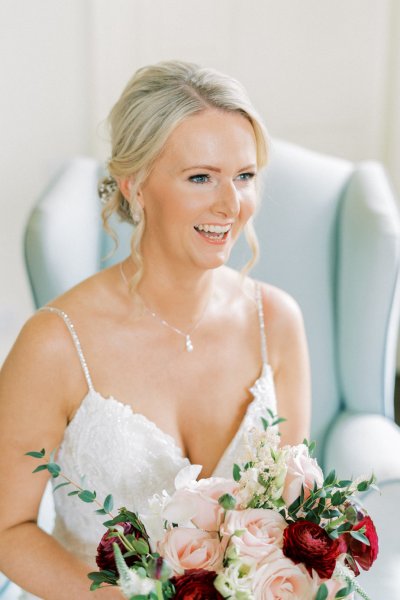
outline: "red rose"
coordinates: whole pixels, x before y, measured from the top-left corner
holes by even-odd
[[[216,574],[214,571],[209,571],[202,569],[191,569],[185,571],[184,575],[171,579],[176,591],[174,598],[176,600],[218,600],[223,598],[216,589],[213,584]]]
[[[340,539],[334,540],[329,537],[325,530],[318,525],[309,521],[304,520],[289,524],[284,531],[283,536],[283,553],[295,563],[303,563],[311,576],[313,568],[321,578],[331,578],[336,565],[336,560],[339,555],[347,550],[344,540]]]
[[[348,551],[352,556],[364,570],[368,570],[376,559],[378,554],[379,549],[378,538],[376,530],[372,520],[369,516],[365,516],[362,520],[357,523],[351,530],[356,531],[364,527],[366,528],[364,534],[368,539],[371,545],[368,545],[352,537],[350,533],[346,533],[344,537],[348,547]],[[351,565],[356,575],[358,575],[356,565]]]
[[[114,542],[118,544],[123,554],[127,551],[125,547],[118,536],[114,536],[110,537],[110,533],[108,530],[103,536],[97,548],[96,562],[100,570],[109,570],[117,573],[117,568],[115,562],[113,547]],[[125,535],[131,534],[135,533],[136,537],[140,537],[139,532],[135,531],[133,524],[129,522],[122,522],[117,525],[123,526]],[[129,567],[134,564],[138,557],[136,556],[130,556],[125,559]]]

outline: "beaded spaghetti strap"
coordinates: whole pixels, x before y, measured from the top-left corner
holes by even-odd
[[[259,283],[256,283],[255,288],[255,294],[258,313],[260,329],[261,345],[261,352],[262,356],[263,364],[268,364],[267,347],[265,328],[264,313],[262,301],[261,287]]]
[[[63,311],[57,308],[45,306],[39,309],[41,311],[48,311],[58,315],[63,319],[70,333],[78,355],[82,368],[88,387],[90,391],[94,391],[94,389],[88,367],[84,355],[82,351],[81,345],[73,323],[67,314]]]

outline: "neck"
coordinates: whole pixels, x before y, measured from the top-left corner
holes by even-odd
[[[183,273],[173,269],[167,269],[163,266],[156,264],[152,265],[146,264],[143,276],[138,285],[138,292],[147,307],[161,318],[179,328],[187,330],[203,316],[209,305],[215,290],[215,270],[198,270],[190,269]],[[124,272],[128,280],[132,277],[134,270],[133,264],[130,258],[123,263]]]

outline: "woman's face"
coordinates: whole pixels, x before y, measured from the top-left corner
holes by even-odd
[[[237,113],[210,109],[188,118],[177,127],[170,136],[163,151],[156,161],[151,173],[139,189],[138,199],[145,211],[146,226],[142,241],[142,251],[145,258],[152,256],[158,261],[172,261],[174,267],[191,265],[203,270],[218,267],[227,261],[232,247],[244,225],[254,212],[256,204],[256,177],[257,169],[256,142],[252,126],[246,118]]]

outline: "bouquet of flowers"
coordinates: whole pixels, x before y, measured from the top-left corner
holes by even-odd
[[[314,445],[306,441],[296,446],[281,446],[276,426],[279,420],[271,412],[260,430],[255,428],[248,433],[242,462],[234,465],[232,479],[214,478],[197,480],[202,466],[192,464],[179,472],[175,480],[175,492],[170,496],[166,491],[150,499],[148,513],[139,515],[122,507],[114,517],[112,495],[99,503],[94,492],[79,487],[70,493],[87,502],[96,502],[101,506],[96,512],[102,515],[109,514],[112,518],[104,523],[107,529],[98,546],[96,562],[100,570],[89,574],[92,590],[108,585],[117,585],[128,600],[203,599],[271,600],[275,599],[312,600],[350,599],[356,591],[364,600],[369,598],[356,582],[360,567],[367,571],[378,554],[378,538],[374,525],[357,498],[357,494],[375,486],[375,479],[340,480],[332,470],[325,478],[313,455]],[[53,477],[62,477],[66,480],[57,487],[73,484],[55,462],[53,454],[48,462],[39,466],[35,471],[47,469]],[[42,450],[27,455],[46,460],[46,452]]]

